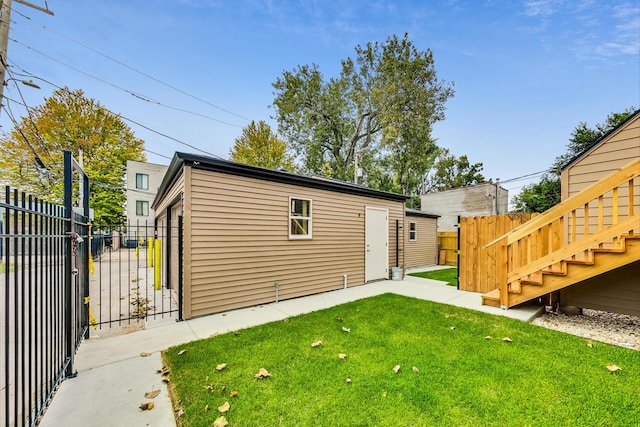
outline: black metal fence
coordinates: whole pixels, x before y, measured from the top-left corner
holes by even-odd
[[[1,238],[5,249],[0,266],[2,291],[0,296],[4,310],[1,321],[4,368],[0,374],[0,390],[3,410],[2,425],[34,425],[53,392],[62,379],[69,374],[74,353],[86,329],[86,324],[78,314],[83,312],[83,284],[80,272],[85,268],[83,261],[87,246],[82,235],[82,222],[77,229],[77,238],[66,233],[69,223],[64,207],[47,203],[6,187],[1,204],[3,227]],[[67,270],[66,263],[69,259],[68,244],[73,246],[75,270],[71,272],[72,282],[67,286]],[[71,315],[72,322],[68,321],[67,314]]]
[[[37,423],[58,385],[63,379],[74,375],[73,358],[79,344],[87,330],[87,306],[84,299],[88,294],[88,274],[86,274],[88,257],[88,224],[85,216],[74,212],[71,201],[72,170],[76,170],[85,186],[83,214],[88,212],[88,178],[75,163],[69,153],[65,153],[65,188],[70,193],[65,195],[65,206],[50,204],[7,186],[0,198],[0,208],[2,252],[0,256],[0,303],[4,310],[0,317],[0,331],[3,348],[0,356],[3,362],[0,374],[0,425],[31,426]]]
[[[178,300],[180,289],[163,286],[166,267],[167,236],[172,235],[177,236],[178,225],[171,231],[164,227],[155,225],[152,221],[110,226],[93,232],[91,240],[93,257],[90,278],[90,323],[93,327],[89,334],[110,335],[142,329],[150,322],[166,319],[179,320],[180,316]]]
[[[74,355],[83,338],[88,338],[91,331],[102,334],[125,332],[143,328],[150,322],[164,319],[179,320],[181,316],[180,303],[181,281],[177,281],[176,289],[160,284],[169,282],[162,275],[169,269],[162,264],[169,258],[170,239],[181,243],[181,223],[175,229],[158,227],[153,222],[113,227],[103,230],[93,230],[89,221],[89,178],[72,157],[70,152],[64,152],[64,206],[48,203],[6,186],[0,197],[0,305],[4,310],[0,315],[0,334],[2,366],[0,373],[0,426],[35,426],[61,381],[74,375]],[[174,244],[178,259],[181,266],[181,246]],[[77,197],[83,206],[74,209],[72,200]],[[72,188],[77,181],[81,182],[81,190]]]

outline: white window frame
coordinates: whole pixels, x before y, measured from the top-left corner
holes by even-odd
[[[143,216],[148,217],[150,214],[150,208],[149,203],[148,201],[140,200],[136,200],[136,216]],[[145,209],[142,207],[146,205],[146,214],[144,213],[138,213],[141,211],[144,212]],[[139,209],[140,206],[140,210]]]
[[[306,197],[290,196],[288,206],[288,223],[289,239],[293,240],[308,239],[312,239],[313,209],[313,204],[312,199]],[[292,208],[292,200],[298,200],[307,201],[309,204],[309,216],[301,216],[293,215]],[[293,219],[298,219],[307,220],[308,224],[308,234],[292,234],[292,229],[291,225]]]
[[[148,190],[149,188],[149,176],[148,174],[140,173],[136,173],[136,179],[135,188],[137,189]],[[140,186],[138,186],[138,182],[139,176],[141,181],[142,181]]]
[[[417,222],[413,221],[410,221],[409,224],[409,241],[417,241],[417,233],[418,231],[417,226]],[[413,225],[413,229],[412,231],[412,227]],[[412,236],[413,233],[413,238]]]

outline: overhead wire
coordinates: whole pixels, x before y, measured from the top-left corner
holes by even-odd
[[[19,12],[16,12],[20,15],[29,20],[42,26],[46,30],[54,33],[86,49],[111,61],[145,77],[182,94],[219,110],[250,122],[251,119],[219,106],[199,97],[189,93],[177,87],[163,81],[112,57],[65,34],[50,28],[44,24],[35,20],[30,17]]]
[[[102,106],[105,110],[114,115],[119,117],[128,122],[132,123],[149,131],[163,137],[208,155],[220,159],[224,159],[220,156],[209,152],[164,133],[156,130],[133,119],[127,117],[121,114],[115,113],[104,106]],[[20,67],[16,67],[26,74],[21,74],[28,77],[38,79],[58,89],[63,90],[70,94],[75,95],[68,88],[60,86],[48,80],[35,75],[27,71]],[[22,75],[17,73],[15,74]]]
[[[45,57],[50,60],[73,70],[88,77],[131,95],[138,99],[149,103],[154,104],[173,110],[197,116],[229,126],[241,128],[243,126],[236,124],[220,120],[204,114],[165,104],[150,97],[140,93],[127,89],[107,80],[84,71],[72,65],[66,63],[33,47],[27,45],[12,38],[9,38],[9,40],[37,53]]]

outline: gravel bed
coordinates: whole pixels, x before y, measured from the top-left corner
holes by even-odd
[[[530,323],[551,329],[606,343],[631,349],[640,350],[640,317],[628,315],[611,313],[589,309],[583,309],[583,315],[570,315],[547,312],[535,319]]]

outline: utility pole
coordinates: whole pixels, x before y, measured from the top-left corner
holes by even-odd
[[[0,0],[0,108],[3,104],[3,91],[6,84],[6,80],[5,76],[8,65],[7,55],[11,17],[11,12],[12,0]],[[50,10],[48,9],[48,5],[45,0],[45,8],[32,4],[24,0],[16,0],[16,2],[22,4],[53,16],[55,14]]]
[[[3,92],[6,81],[5,75],[8,64],[7,59],[7,52],[10,23],[11,11],[11,0],[0,0],[0,83],[1,81],[0,90],[0,108],[3,104]],[[0,112],[1,114],[1,107]]]

